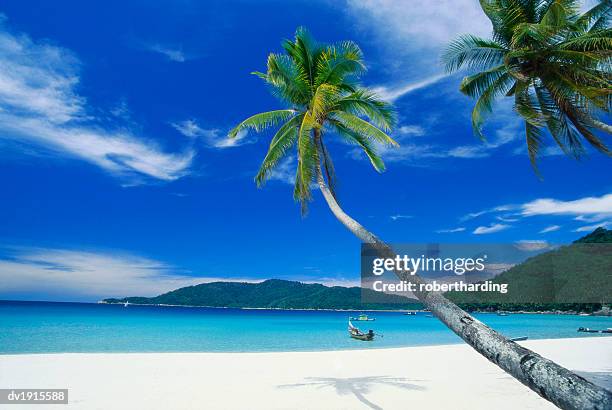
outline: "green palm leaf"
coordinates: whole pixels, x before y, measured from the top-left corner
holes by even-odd
[[[342,111],[333,111],[331,113],[332,117],[342,124],[345,127],[353,131],[354,132],[372,140],[385,145],[398,146],[400,145],[384,132],[374,126],[368,122],[350,113]]]
[[[242,130],[250,128],[258,132],[275,125],[286,120],[292,116],[295,115],[296,111],[292,109],[286,109],[282,110],[276,110],[257,114],[250,117],[243,121],[231,130],[228,135],[230,138],[234,138]]]
[[[514,96],[514,110],[525,122],[525,134],[530,159],[534,167],[538,151],[548,133],[567,155],[579,157],[585,153],[581,140],[587,141],[592,147],[607,155],[611,154],[598,132],[609,133],[612,128],[599,119],[612,111],[612,29],[609,25],[612,8],[612,0],[605,0],[581,15],[578,0],[480,0],[481,7],[492,23],[493,35],[490,40],[468,35],[462,36],[449,44],[443,58],[448,72],[463,68],[478,71],[465,77],[460,86],[461,92],[476,99],[472,115],[472,125],[477,136],[483,138],[482,127],[486,116],[492,112],[494,101],[504,96]]]
[[[304,115],[300,114],[292,118],[281,127],[279,129],[271,141],[268,151],[255,178],[257,186],[262,186],[265,181],[269,176],[273,169],[278,165],[279,161],[285,157],[287,152],[296,142],[298,133],[298,127],[302,122]]]
[[[270,54],[267,61],[267,71],[253,73],[265,81],[273,94],[290,108],[257,114],[246,119],[229,132],[229,137],[235,137],[241,130],[252,129],[259,131],[271,127],[279,126],[272,140],[255,178],[257,185],[261,187],[294,146],[297,151],[297,165],[295,174],[294,197],[301,205],[302,214],[306,214],[308,202],[312,199],[311,188],[317,181],[324,191],[336,197],[336,175],[330,152],[324,143],[324,132],[328,131],[360,147],[366,154],[377,171],[384,171],[384,164],[374,148],[379,145],[398,145],[388,134],[395,123],[395,114],[391,105],[381,99],[373,92],[359,85],[359,78],[365,71],[362,52],[354,42],[346,41],[331,45],[318,44],[305,28],[298,28],[294,39],[283,41],[284,54]]]

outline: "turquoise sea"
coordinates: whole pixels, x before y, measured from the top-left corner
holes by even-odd
[[[347,331],[347,317],[358,312],[257,310],[223,309],[180,307],[135,306],[71,303],[25,302],[0,302],[0,354],[83,352],[248,352],[271,351],[306,351],[377,348],[460,343],[460,339],[436,319],[422,314],[408,316],[395,312],[372,312],[370,316],[377,317],[375,322],[353,322],[363,330],[372,329],[383,335],[371,343],[349,339]],[[531,339],[581,337],[606,337],[610,336],[578,333],[576,329],[580,326],[600,329],[612,327],[612,317],[601,317],[566,315],[515,314],[507,316],[498,316],[494,314],[477,314],[478,318],[509,337],[527,336]]]

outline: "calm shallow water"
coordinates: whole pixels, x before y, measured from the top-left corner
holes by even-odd
[[[408,316],[393,312],[376,312],[371,314],[378,319],[374,322],[353,322],[363,330],[372,329],[384,335],[373,342],[361,342],[349,338],[346,330],[348,316],[359,312],[253,310],[140,306],[64,303],[26,302],[0,302],[0,353],[116,352],[212,352],[307,351],[376,348],[461,343],[460,339],[437,320],[424,315]],[[509,337],[527,336],[531,339],[579,337],[609,337],[602,335],[589,335],[575,331],[579,326],[602,329],[612,327],[612,317],[520,314],[501,317],[494,314],[476,314],[479,319]]]

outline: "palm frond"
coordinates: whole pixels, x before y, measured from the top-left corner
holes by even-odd
[[[322,84],[317,87],[315,92],[311,101],[311,112],[314,119],[321,123],[330,109],[334,106],[339,97],[338,92],[338,87],[328,84]]]
[[[298,139],[297,143],[298,149],[298,160],[296,178],[294,190],[294,199],[300,202],[301,206],[302,214],[305,215],[307,211],[307,203],[312,199],[310,187],[313,182],[316,175],[316,167],[319,162],[318,151],[314,143],[312,135],[312,131],[316,126],[316,121],[309,112],[305,112],[298,133]]]
[[[268,57],[266,74],[255,72],[253,74],[257,75],[273,87],[273,93],[281,99],[297,105],[303,105],[307,103],[310,95],[310,90],[309,85],[302,76],[299,75],[299,71],[294,62],[290,56],[271,53]]]
[[[383,161],[376,151],[373,142],[369,139],[358,133],[346,127],[339,121],[332,120],[331,122],[339,136],[343,138],[347,142],[359,146],[364,152],[370,161],[375,170],[379,172],[384,172],[385,168],[385,165]]]
[[[445,66],[446,71],[450,73],[458,70],[464,67],[470,69],[486,69],[503,63],[505,54],[508,50],[502,45],[495,41],[484,39],[471,35],[463,35],[450,43],[442,56],[442,60]]]
[[[473,108],[471,117],[473,129],[475,133],[480,139],[484,140],[485,138],[482,132],[482,126],[486,117],[492,110],[492,105],[496,98],[507,93],[515,80],[507,73],[503,73],[492,81],[488,87],[481,92]],[[466,84],[465,87],[469,87]]]
[[[255,178],[255,181],[258,187],[262,186],[273,170],[277,165],[281,159],[285,158],[287,151],[296,143],[298,132],[298,127],[301,123],[304,115],[300,114],[292,118],[280,127],[271,142],[267,153]]]
[[[602,52],[607,53],[608,59],[610,56],[610,50],[612,50],[612,28],[608,28],[604,29],[591,32],[585,33],[579,36],[573,37],[558,44],[557,47],[562,50],[570,50],[588,52]]]
[[[332,117],[341,123],[347,128],[358,134],[384,145],[398,146],[400,145],[384,132],[368,122],[352,114],[342,111],[336,110],[331,112]]]
[[[316,73],[316,62],[319,58],[323,48],[313,39],[308,30],[303,27],[299,27],[296,31],[294,41],[286,40],[282,44],[284,49],[293,61],[301,77],[310,86],[312,94],[314,87],[314,80]]]
[[[366,69],[363,61],[363,56],[359,47],[354,43],[350,41],[346,41],[336,45],[332,45],[325,48],[321,53],[317,63],[316,74],[314,81],[314,88],[326,83],[336,85],[344,83],[349,76],[357,76],[363,73]]]
[[[536,128],[538,128],[546,124],[546,119],[534,95],[531,94],[529,84],[525,83],[518,83],[515,93],[515,102],[514,107],[517,112],[525,121],[527,123]]]
[[[277,110],[260,113],[252,116],[243,121],[227,133],[230,138],[234,138],[242,130],[250,128],[258,132],[282,122],[295,115],[296,111],[292,109],[286,109],[282,110]]]
[[[535,172],[539,174],[537,166],[537,157],[542,144],[543,137],[540,128],[526,121],[525,123],[526,143],[528,151],[528,155],[532,166]]]
[[[507,76],[507,69],[505,65],[499,65],[488,70],[474,74],[475,75],[468,76],[463,79],[460,85],[460,90],[462,93],[471,97],[480,97],[485,91],[489,89],[497,83],[501,77]]]
[[[596,5],[579,17],[576,22],[577,26],[588,32],[594,32],[609,27],[609,21],[612,15],[612,1],[608,0],[603,0],[598,4]]]
[[[365,116],[376,126],[388,132],[395,123],[395,113],[392,107],[389,103],[378,98],[375,93],[364,89],[359,89],[354,92],[341,98],[336,103],[337,110],[345,111],[360,116]]]

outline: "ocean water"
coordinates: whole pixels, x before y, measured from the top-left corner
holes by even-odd
[[[371,316],[376,317],[375,322],[352,322],[363,330],[371,329],[382,335],[372,342],[364,342],[352,339],[347,335],[347,318],[360,312],[254,310],[195,308],[181,307],[134,306],[70,303],[22,302],[0,302],[0,354],[79,352],[238,352],[339,350],[461,343],[460,339],[435,318],[430,318],[423,314],[408,316],[393,312],[372,312]],[[601,317],[566,315],[517,314],[506,316],[491,314],[476,314],[479,319],[509,337],[527,336],[531,339],[579,337],[611,337],[607,335],[577,333],[580,326],[600,329],[612,327],[612,317]]]

